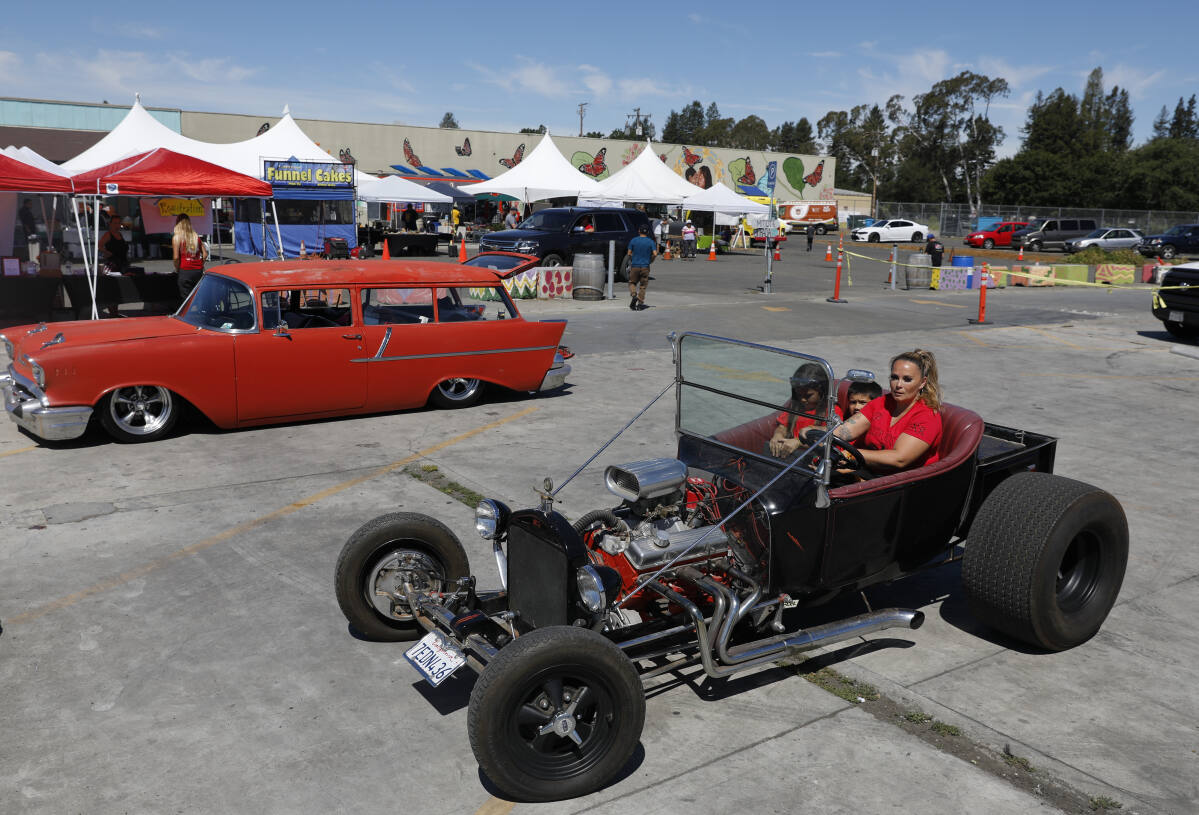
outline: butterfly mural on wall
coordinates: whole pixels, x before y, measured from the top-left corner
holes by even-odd
[[[598,178],[607,173],[606,160],[606,147],[599,150],[594,156],[591,161],[580,165],[578,169],[583,173],[594,178]]]
[[[803,179],[806,184],[813,187],[817,186],[821,182],[823,169],[825,163],[824,160],[820,160],[813,172],[806,176]]]
[[[416,167],[422,166],[422,162],[412,149],[409,139],[405,137],[403,144],[403,150],[406,160],[411,166]]]
[[[683,160],[686,166],[692,166],[698,163],[702,160],[702,156],[699,154],[691,152],[685,145],[683,148]]]
[[[339,150],[339,160],[344,164],[355,164],[356,160],[352,155],[350,148],[346,147]]]
[[[511,169],[517,165],[523,160],[525,149],[525,143],[521,143],[517,148],[512,158],[511,159],[505,158],[499,159],[499,163],[506,168]]]
[[[462,146],[455,146],[455,151],[458,156],[471,156],[472,150],[469,137],[466,137]]]

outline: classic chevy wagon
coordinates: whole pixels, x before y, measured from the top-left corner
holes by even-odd
[[[418,407],[430,401],[442,407],[464,407],[478,400],[487,382],[519,391],[549,390],[563,385],[570,370],[558,350],[566,321],[527,322],[520,315],[494,271],[434,262],[386,261],[279,262],[224,265],[209,271],[175,315],[16,327],[1,335],[11,363],[0,379],[9,416],[33,435],[53,441],[82,436],[94,413],[112,436],[122,442],[151,441],[171,431],[185,402],[191,404],[221,429]]]

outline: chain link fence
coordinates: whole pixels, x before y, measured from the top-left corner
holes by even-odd
[[[979,217],[1018,221],[1030,221],[1034,218],[1059,217],[1082,217],[1093,218],[1098,226],[1111,227],[1126,227],[1140,230],[1145,234],[1158,234],[1177,224],[1199,223],[1199,213],[1192,211],[1146,211],[1142,210],[998,205],[984,205],[980,211],[972,214],[970,206],[965,204],[881,202],[876,203],[880,219],[903,218],[925,224],[938,235],[963,236],[976,230]]]

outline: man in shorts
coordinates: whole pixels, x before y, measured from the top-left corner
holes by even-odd
[[[647,309],[644,301],[649,279],[650,266],[657,254],[656,247],[652,239],[648,237],[649,230],[647,225],[643,224],[639,228],[639,235],[630,241],[627,252],[630,262],[628,277],[628,283],[631,296],[630,309],[635,311]]]

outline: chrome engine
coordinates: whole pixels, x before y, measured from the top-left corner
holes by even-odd
[[[680,563],[720,556],[729,550],[729,541],[722,529],[706,525],[697,513],[688,513],[683,490],[687,477],[686,465],[676,459],[656,459],[608,467],[605,472],[605,482],[610,492],[625,500],[624,529],[606,532],[597,543],[610,555],[622,554],[638,572],[655,569],[686,553]]]

